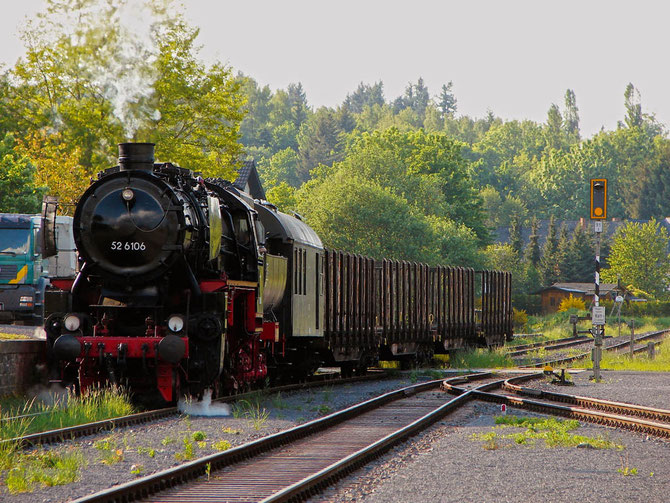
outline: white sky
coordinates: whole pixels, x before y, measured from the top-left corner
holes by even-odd
[[[623,93],[629,81],[641,92],[643,110],[670,127],[670,67],[668,63],[670,3],[644,0],[633,2],[589,0],[402,0],[280,0],[185,0],[187,18],[201,29],[202,56],[208,61],[219,60],[277,90],[292,82],[302,82],[311,106],[337,106],[361,81],[371,83],[383,79],[387,101],[401,95],[407,84],[422,76],[434,96],[451,79],[458,104],[458,113],[482,118],[488,109],[506,119],[531,119],[542,123],[552,102],[562,107],[566,88],[575,90],[583,136],[591,136],[602,127],[613,129],[624,116]],[[10,67],[23,52],[17,31],[24,18],[39,10],[43,0],[0,0],[0,62]]]

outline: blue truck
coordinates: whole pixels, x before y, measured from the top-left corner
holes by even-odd
[[[55,236],[56,253],[48,258],[43,258],[42,249],[43,240],[41,231],[43,219],[42,215],[14,214],[0,214],[0,321],[20,321],[38,324],[42,323],[45,290],[49,285],[51,280],[57,278],[73,278],[76,271],[76,255],[72,229],[72,218],[64,216],[55,217]]]

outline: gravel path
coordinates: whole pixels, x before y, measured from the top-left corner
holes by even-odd
[[[495,416],[501,414],[498,406],[481,402],[474,402],[445,419],[425,433],[402,445],[310,501],[315,502],[327,501],[335,503],[356,501],[375,502],[484,502],[569,501],[592,502],[667,502],[670,485],[670,443],[641,435],[583,423],[574,433],[594,437],[600,435],[625,447],[620,449],[548,448],[539,440],[534,446],[520,445],[508,441],[498,449],[486,450],[481,440],[473,440],[472,435],[501,430],[493,430]],[[568,393],[637,403],[670,409],[670,374],[630,372],[605,372],[603,382],[597,384],[589,381],[587,371],[573,376],[576,386],[567,388],[536,382],[528,385]],[[618,469],[636,469],[637,474],[624,476]],[[542,416],[512,409],[507,414]]]

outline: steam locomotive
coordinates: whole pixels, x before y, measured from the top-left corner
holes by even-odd
[[[47,345],[52,381],[73,382],[82,389],[104,382],[128,383],[135,393],[143,394],[157,391],[169,403],[185,392],[197,396],[210,387],[217,394],[241,389],[273,379],[297,379],[313,373],[320,365],[340,366],[345,374],[362,370],[382,358],[409,361],[470,345],[499,345],[512,334],[510,273],[445,267],[370,258],[325,249],[317,234],[297,216],[286,215],[265,200],[255,200],[223,179],[207,178],[170,163],[154,163],[154,145],[150,143],[119,143],[119,165],[101,172],[79,200],[74,215],[74,234],[81,268],[75,280],[57,280],[45,298]]]

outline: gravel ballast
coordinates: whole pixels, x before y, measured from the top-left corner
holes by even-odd
[[[570,447],[548,447],[540,440],[532,446],[506,442],[497,449],[485,449],[482,440],[473,439],[473,435],[496,431],[504,434],[512,431],[494,430],[496,416],[501,414],[499,406],[481,402],[472,402],[411,441],[397,447],[387,454],[309,501],[314,502],[326,501],[335,503],[356,501],[375,502],[524,502],[528,501],[633,502],[667,502],[670,485],[670,442],[634,433],[584,423],[572,433],[593,437],[601,436],[623,446],[623,449],[598,449]],[[575,386],[561,387],[538,381],[527,383],[531,387],[540,387],[558,392],[634,403],[654,407],[670,409],[670,374],[633,372],[603,372],[604,379],[600,384],[589,381],[589,371],[573,375]],[[507,415],[548,417],[510,408]]]
[[[218,451],[216,444],[223,441],[235,446],[290,428],[301,423],[360,402],[385,392],[410,385],[408,376],[394,379],[329,386],[305,391],[269,395],[262,398],[259,411],[266,410],[269,414],[265,420],[255,412],[246,417],[243,412],[225,417],[206,417],[186,416],[167,418],[144,425],[122,428],[45,448],[62,451],[73,450],[83,454],[85,461],[79,481],[71,484],[38,489],[31,493],[10,494],[4,485],[0,486],[0,500],[15,503],[52,502],[65,502],[128,481],[137,476],[142,476],[180,464],[191,448],[195,459]],[[111,464],[104,464],[105,459],[121,459]],[[139,468],[139,474],[133,475],[130,470]],[[248,402],[252,407],[257,403],[251,398]],[[214,408],[220,408],[223,404],[215,404]],[[120,450],[121,456],[115,456]]]
[[[500,409],[497,405],[474,401],[444,419],[424,433],[399,446],[311,500],[340,502],[472,501],[643,501],[647,503],[667,501],[670,484],[670,443],[642,435],[584,423],[572,433],[595,437],[599,435],[624,446],[623,450],[564,447],[549,448],[540,440],[533,446],[508,442],[492,450],[485,449],[482,441],[472,438],[473,433],[490,433]],[[189,439],[196,457],[216,452],[212,444],[225,440],[233,446],[264,436],[410,383],[408,377],[340,386],[266,397],[261,405],[271,413],[257,431],[251,419],[242,417],[198,417],[166,419],[144,426],[119,429],[113,432],[66,443],[56,449],[78,449],[87,459],[80,481],[69,485],[40,489],[32,493],[9,495],[5,487],[0,487],[0,502],[56,502],[67,501],[132,479],[131,467],[141,465],[141,476],[178,464],[177,455],[185,453],[184,437]],[[631,372],[603,372],[603,383],[591,383],[587,371],[573,374],[574,387],[559,387],[542,380],[526,384],[565,393],[602,398],[670,409],[670,374]],[[107,452],[95,447],[95,441],[109,438],[116,449],[123,450],[123,460],[111,465],[101,463]],[[198,431],[205,435],[204,445],[191,440]],[[538,416],[509,408],[508,414]],[[635,468],[636,474],[624,475],[617,470]],[[156,450],[152,458],[148,449]]]

